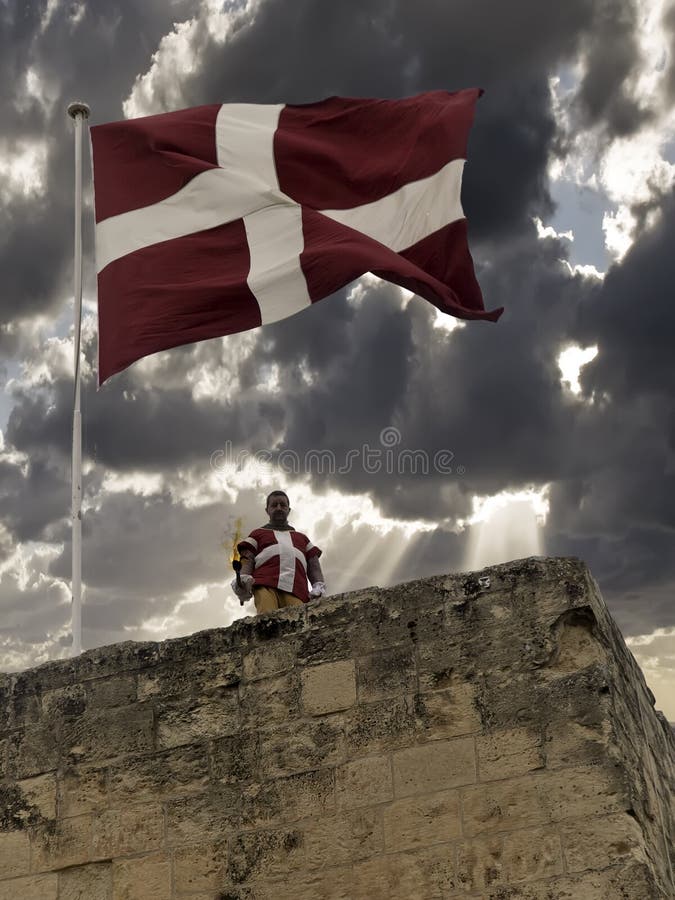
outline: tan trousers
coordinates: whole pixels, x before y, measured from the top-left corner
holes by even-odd
[[[303,605],[302,601],[294,595],[281,589],[264,586],[254,586],[253,591],[256,612],[259,614],[270,612],[285,607]]]

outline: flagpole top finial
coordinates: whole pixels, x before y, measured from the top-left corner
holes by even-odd
[[[67,111],[69,116],[74,119],[80,115],[85,119],[89,117],[90,111],[90,107],[85,103],[81,101],[75,101],[68,104]]]

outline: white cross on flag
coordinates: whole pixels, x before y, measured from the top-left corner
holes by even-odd
[[[368,271],[423,296],[442,311],[461,318],[497,320],[502,309],[486,312],[474,273],[460,196],[467,141],[480,89],[455,92],[435,91],[399,101],[333,98],[307,105],[224,104],[207,106],[92,127],[99,318],[99,384],[142,357],[167,348],[255,328],[287,317],[322,299]]]

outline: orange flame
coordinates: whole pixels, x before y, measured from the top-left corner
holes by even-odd
[[[240,559],[240,555],[238,549],[238,545],[242,537],[242,519],[238,518],[235,522],[235,529],[233,537],[230,558],[230,563]]]

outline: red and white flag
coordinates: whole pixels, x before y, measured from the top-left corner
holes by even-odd
[[[99,317],[99,384],[142,357],[175,346],[251,329],[293,315],[369,271],[426,298],[442,311],[461,318],[497,320],[502,310],[486,311],[474,272],[460,196],[468,136],[480,90],[435,91],[399,101],[333,98],[307,105],[224,104],[206,106],[92,127]]]

